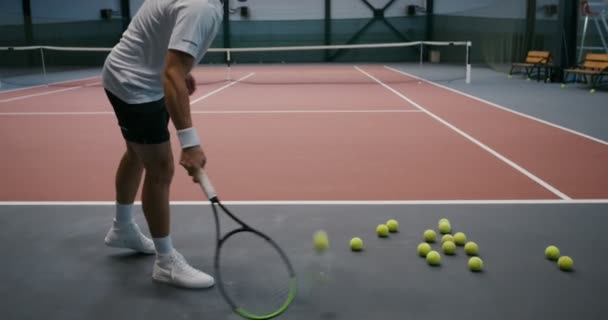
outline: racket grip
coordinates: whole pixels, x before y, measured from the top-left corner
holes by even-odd
[[[201,169],[198,174],[199,182],[203,191],[205,192],[209,200],[211,200],[217,197],[217,195],[215,189],[204,170]]]

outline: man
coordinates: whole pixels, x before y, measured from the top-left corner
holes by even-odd
[[[196,172],[205,166],[206,159],[190,116],[189,97],[195,90],[195,83],[190,71],[202,58],[216,35],[222,20],[223,9],[220,0],[145,0],[119,42],[107,57],[103,71],[103,85],[115,112],[121,132],[126,142],[126,150],[118,167],[115,180],[116,194],[116,214],[112,226],[105,239],[106,246],[128,248],[143,253],[156,255],[152,276],[154,280],[188,288],[205,288],[213,286],[214,278],[190,266],[182,255],[173,247],[170,232],[170,218],[169,197],[174,168],[168,125],[171,120],[177,132],[182,149],[180,163],[197,183]],[[153,240],[144,236],[132,217],[132,208],[144,170],[145,174],[142,192],[142,206]]]
[[[593,12],[592,11],[588,1],[586,0],[582,0],[581,3],[582,11],[582,15],[585,16],[592,16],[597,15]]]

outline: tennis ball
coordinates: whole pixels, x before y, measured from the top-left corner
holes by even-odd
[[[451,225],[448,223],[442,223],[439,225],[439,229],[440,233],[445,234],[446,234],[450,233],[451,229]]]
[[[427,242],[431,243],[436,241],[436,234],[434,230],[429,229],[424,232],[424,240]]]
[[[449,219],[445,218],[441,218],[438,223],[438,225],[442,225],[440,224],[445,223],[450,224],[450,223]]]
[[[550,260],[556,260],[560,257],[560,253],[559,249],[555,246],[551,245],[552,246],[548,246],[545,250],[545,257]]]
[[[465,251],[467,255],[473,256],[478,254],[478,245],[474,242],[470,242],[472,241],[465,243]]]
[[[313,239],[314,247],[317,252],[322,252],[328,249],[329,245],[329,242],[328,237],[326,232],[322,230],[319,230],[321,231],[317,231],[313,236]]]
[[[476,272],[480,272],[483,268],[483,260],[478,257],[471,257],[468,262],[468,266],[470,270]]]
[[[592,94],[596,92],[596,90],[595,89],[591,89],[590,92],[591,94],[592,92]]]
[[[363,243],[362,239],[358,237],[353,237],[350,242],[350,246],[352,251],[361,251],[363,248]]]
[[[565,88],[566,86],[566,84],[561,84],[561,88]]]
[[[389,230],[389,232],[397,232],[399,228],[399,226],[398,221],[397,221],[394,219],[389,219],[386,224]]]
[[[458,232],[453,235],[455,244],[459,246],[463,246],[466,242],[466,235],[462,232]]]
[[[436,251],[430,251],[426,256],[427,263],[430,265],[435,266],[439,265],[441,261],[441,257],[439,253]]]
[[[531,78],[528,78],[525,80],[530,81],[531,81]]]
[[[564,271],[568,271],[572,270],[574,263],[573,259],[571,257],[567,256],[563,256],[558,259],[557,263],[560,269]]]
[[[377,226],[376,231],[378,235],[378,236],[383,237],[387,237],[389,232],[389,228],[385,225],[383,224],[381,224]]]
[[[417,250],[418,254],[422,257],[426,257],[429,252],[433,250],[432,249],[430,245],[428,243],[424,242],[418,245]]]
[[[454,237],[450,234],[447,234],[443,235],[443,236],[441,240],[441,244],[442,244],[447,241],[454,242]]]
[[[451,241],[447,241],[442,244],[442,249],[444,253],[448,255],[452,255],[455,253],[456,245]]]

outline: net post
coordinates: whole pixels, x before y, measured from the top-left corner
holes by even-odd
[[[227,81],[232,81],[231,74],[231,53],[230,49],[227,49],[226,54],[227,66],[228,68]]]
[[[420,43],[420,59],[419,63],[421,67],[423,64],[423,57],[424,47],[424,43],[422,40]]]
[[[39,48],[40,51],[42,67],[43,75],[46,87],[47,85],[48,87],[49,83],[47,76],[45,61],[44,56],[44,48],[42,47]]]
[[[471,82],[471,49],[472,43],[469,41],[467,41],[466,48],[466,84],[470,84]]]

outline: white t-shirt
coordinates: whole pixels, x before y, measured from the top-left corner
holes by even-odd
[[[223,19],[223,8],[220,0],[146,0],[132,20],[128,28],[123,34],[121,40],[113,49],[106,59],[102,75],[104,88],[111,92],[126,103],[134,104],[145,103],[161,99],[164,95],[162,75],[168,49],[175,49],[189,54],[194,57],[196,63],[200,62],[216,35]]]

